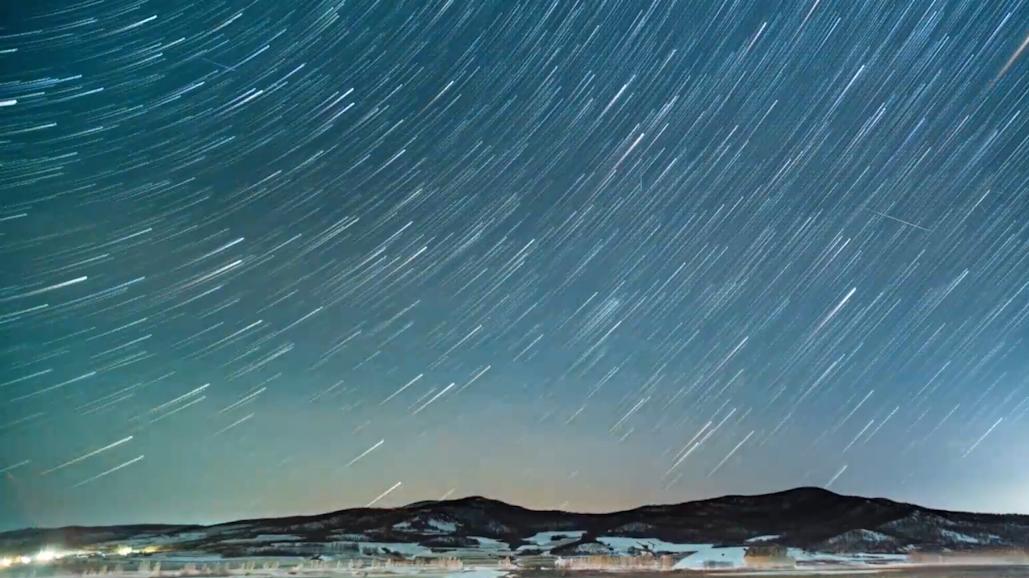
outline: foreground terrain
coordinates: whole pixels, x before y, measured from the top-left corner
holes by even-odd
[[[150,525],[29,529],[0,533],[0,566],[33,574],[129,574],[137,576],[393,574],[486,572],[488,577],[514,571],[629,572],[633,574],[679,570],[707,572],[820,572],[885,570],[930,565],[992,565],[996,568],[1029,564],[1029,516],[962,513],[934,510],[884,499],[844,496],[816,488],[800,488],[783,492],[752,496],[735,496],[601,514],[531,510],[479,497],[416,503],[394,509],[358,508],[310,516],[246,520],[210,526]]]

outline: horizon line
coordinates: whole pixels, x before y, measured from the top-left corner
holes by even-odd
[[[802,485],[774,491],[754,493],[728,493],[678,502],[656,503],[645,503],[627,508],[598,511],[581,511],[552,508],[533,508],[478,494],[471,494],[456,498],[417,500],[397,506],[376,507],[372,506],[352,506],[310,513],[303,513],[236,518],[212,523],[188,522],[131,522],[104,524],[68,524],[56,526],[26,526],[0,530],[0,536],[8,533],[33,530],[40,531],[50,531],[77,528],[105,528],[135,526],[175,526],[179,527],[206,528],[238,523],[325,516],[347,511],[368,510],[383,512],[433,504],[450,503],[478,499],[494,502],[508,506],[534,512],[555,512],[591,516],[600,516],[627,512],[647,508],[677,506],[718,500],[735,497],[767,497],[805,490],[822,492],[843,498],[851,498],[871,500],[886,500],[894,503],[931,511],[996,516],[1029,516],[1029,512],[994,512],[950,509],[925,506],[918,503],[902,501],[883,496],[869,496],[840,493],[821,486],[809,485]]]

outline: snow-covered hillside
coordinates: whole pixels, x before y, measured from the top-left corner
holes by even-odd
[[[0,534],[0,557],[19,559],[49,548],[109,555],[123,550],[155,557],[204,556],[219,558],[258,557],[426,559],[451,557],[482,560],[532,559],[534,565],[546,565],[551,558],[594,557],[599,565],[607,557],[665,557],[680,568],[740,567],[745,557],[771,564],[784,563],[777,547],[799,564],[829,563],[856,564],[896,562],[926,552],[978,552],[1017,551],[1029,548],[1029,517],[942,512],[886,500],[844,496],[813,488],[803,488],[758,496],[734,496],[667,506],[651,506],[607,514],[585,514],[556,511],[535,511],[479,497],[414,504],[400,508],[344,510],[321,515],[237,521],[213,526],[128,526],[15,531]]]

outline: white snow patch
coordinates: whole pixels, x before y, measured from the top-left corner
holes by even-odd
[[[908,561],[908,556],[904,554],[855,553],[847,554],[836,554],[821,552],[814,552],[796,548],[788,548],[788,556],[798,562],[861,565],[893,563],[902,563]]]
[[[194,531],[190,532],[181,532],[168,536],[162,536],[155,539],[155,543],[161,543],[181,541],[192,541],[207,538],[208,535],[204,532],[200,531]]]
[[[149,558],[156,561],[165,560],[177,563],[215,563],[223,561],[223,557],[219,554],[198,552],[175,552],[163,553],[159,552],[150,556]]]
[[[538,546],[548,546],[552,547],[558,545],[558,543],[568,543],[572,541],[579,540],[585,533],[585,531],[574,530],[570,531],[560,531],[540,532],[524,540]]]
[[[591,542],[580,544],[575,547],[576,556],[587,555],[611,555],[612,551],[609,547],[600,543]]]
[[[680,569],[699,570],[717,568],[739,568],[745,565],[744,559],[746,548],[742,547],[710,547],[686,556],[674,565],[673,569]]]
[[[143,535],[123,540],[119,540],[100,542],[98,546],[114,547],[123,546],[129,546],[135,549],[141,549],[146,546],[163,545],[172,545],[180,543],[208,538],[209,534],[202,532],[180,532],[172,534],[153,534]]]
[[[381,554],[387,551],[408,557],[425,556],[432,554],[432,550],[416,543],[384,542],[358,542],[361,552],[368,550],[378,550]]]
[[[827,541],[831,544],[844,544],[851,543],[856,541],[877,543],[890,542],[894,540],[894,538],[886,534],[880,532],[864,529],[857,529],[847,531],[833,537]]]
[[[776,534],[774,535],[762,535],[753,537],[746,540],[745,539],[745,543],[758,543],[772,541],[779,539],[782,535]]]
[[[301,536],[286,534],[260,534],[251,538],[244,538],[228,539],[221,541],[224,543],[238,544],[257,543],[282,542],[296,541],[303,540]]]
[[[454,533],[457,529],[457,524],[448,521],[432,518],[424,519],[424,524],[437,533],[445,533],[449,534]],[[416,527],[409,521],[404,521],[392,525],[392,529],[400,531],[414,531]]]
[[[469,538],[476,540],[480,549],[487,550],[510,550],[510,544],[490,538],[484,537],[472,536]]]
[[[969,535],[954,531],[943,529],[940,530],[941,535],[951,540],[958,542],[970,544],[979,544],[980,540]]]
[[[444,578],[499,578],[508,574],[506,571],[482,568],[475,569],[447,574]]]
[[[339,542],[360,542],[367,541],[368,537],[363,534],[337,533],[333,533],[329,536],[331,540]]]
[[[612,549],[616,553],[624,555],[629,554],[631,550],[657,552],[672,552],[676,553],[695,552],[711,548],[713,544],[680,544],[667,542],[654,538],[640,538],[603,536],[597,538],[597,541]]]
[[[858,531],[863,539],[867,541],[880,542],[889,541],[893,538],[885,534],[871,530],[863,529],[858,530]]]
[[[446,533],[454,533],[457,529],[457,525],[454,523],[441,520],[433,519],[427,520],[427,524],[437,530]]]
[[[586,531],[574,530],[567,531],[556,531],[540,532],[525,539],[529,544],[519,546],[516,551],[520,552],[540,550],[543,553],[549,553],[551,549],[570,544],[581,539]]]

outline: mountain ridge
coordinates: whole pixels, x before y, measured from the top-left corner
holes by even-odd
[[[318,547],[348,543],[403,544],[433,552],[476,547],[484,539],[506,545],[513,552],[543,552],[573,555],[603,550],[597,538],[616,537],[657,540],[666,543],[744,544],[759,537],[789,547],[841,552],[892,552],[1029,548],[1029,515],[968,512],[934,509],[888,499],[843,495],[818,487],[801,487],[763,494],[736,494],[671,504],[654,504],[603,513],[582,513],[559,510],[535,510],[480,496],[415,502],[394,508],[347,508],[318,514],[244,519],[209,525],[187,524],[148,524],[30,528],[0,533],[0,552],[58,543],[66,547],[100,547],[120,542],[142,545],[150,543],[173,549],[213,552],[228,557],[273,551],[308,552]],[[532,536],[567,533],[559,546],[538,543]]]

